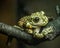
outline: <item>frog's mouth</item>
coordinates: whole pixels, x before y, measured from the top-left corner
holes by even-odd
[[[44,27],[42,25],[41,27],[36,25],[30,25],[26,28],[33,29],[40,28],[40,31],[38,32],[42,32],[42,31]]]
[[[43,26],[40,27],[40,26],[36,24],[27,23],[25,26],[25,28],[32,29],[37,29],[38,28],[39,29],[40,28],[40,32],[42,32],[43,28]]]

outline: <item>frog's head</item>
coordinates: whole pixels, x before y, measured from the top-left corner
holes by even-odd
[[[47,16],[43,15],[46,14],[42,11],[40,12],[32,13],[30,17],[30,19],[28,19],[31,25],[34,26],[43,26],[47,25],[48,21],[48,20]]]

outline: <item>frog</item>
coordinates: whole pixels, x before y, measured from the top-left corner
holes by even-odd
[[[20,29],[20,30],[24,30],[26,33],[30,34],[34,37],[39,38],[43,38],[44,36],[44,32],[43,34],[44,30],[42,33],[40,32],[42,27],[46,26],[47,25],[49,21],[47,16],[46,16],[44,11],[39,11],[41,12],[35,12],[28,16],[25,16],[19,19],[18,24],[17,22],[18,25],[13,26]]]

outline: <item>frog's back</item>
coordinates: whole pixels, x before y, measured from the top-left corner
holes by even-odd
[[[19,18],[18,24],[21,28],[27,20],[28,22],[28,18],[31,16],[26,16],[22,17],[20,20]]]

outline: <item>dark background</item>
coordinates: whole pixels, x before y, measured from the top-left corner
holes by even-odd
[[[0,0],[0,22],[5,22],[3,23],[9,24],[13,26],[15,24],[17,24],[18,19],[26,15],[28,15],[34,12],[41,11],[41,10],[45,11],[45,12],[47,16],[51,16],[55,18],[57,17],[56,13],[55,6],[60,4],[60,0]],[[25,43],[26,48],[60,48],[60,36],[54,39],[55,40],[43,42],[35,46],[27,45]],[[6,48],[6,43],[8,36],[1,34],[0,35],[0,48]],[[18,44],[17,46],[17,41],[14,37],[11,44],[9,47],[10,48],[17,48]],[[21,46],[21,45],[20,44],[20,46]]]

